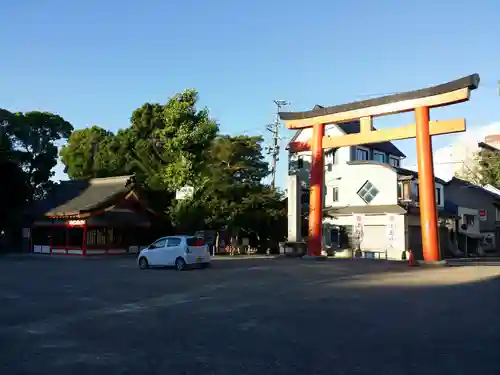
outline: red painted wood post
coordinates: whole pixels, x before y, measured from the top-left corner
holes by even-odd
[[[429,107],[419,107],[415,108],[416,130],[417,155],[418,165],[419,192],[423,255],[425,261],[439,261],[439,245],[437,227],[437,213],[435,193],[435,185],[433,165],[432,142],[429,130]]]
[[[317,124],[313,126],[313,132],[311,142],[311,149],[312,153],[310,179],[310,191],[309,214],[309,232],[308,255],[313,256],[321,256],[322,236],[322,221],[323,217],[322,213],[323,205],[324,164],[322,142],[324,134],[324,124]]]
[[[84,256],[86,255],[87,245],[87,223],[86,221],[83,227],[83,231],[82,246],[82,255]]]

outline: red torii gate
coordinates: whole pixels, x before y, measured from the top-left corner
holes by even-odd
[[[429,109],[469,101],[470,91],[478,87],[480,79],[478,73],[466,77],[433,87],[351,103],[323,108],[316,107],[312,110],[303,112],[279,112],[280,118],[284,120],[288,129],[300,129],[313,127],[312,139],[306,143],[297,143],[290,145],[291,151],[312,150],[310,182],[309,227],[308,256],[321,256],[323,194],[324,172],[323,149],[351,146],[412,138],[416,138],[421,222],[424,261],[439,261],[439,251],[434,183],[434,175],[431,136],[466,131],[465,119],[429,121]],[[406,112],[414,111],[416,123],[392,129],[373,130],[372,122],[374,117]],[[332,137],[324,136],[325,124],[347,122],[354,120],[360,120],[360,133]]]

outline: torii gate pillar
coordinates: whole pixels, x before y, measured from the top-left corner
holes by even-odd
[[[423,254],[424,260],[434,262],[440,259],[436,202],[435,191],[435,185],[433,165],[432,142],[429,127],[429,107],[419,107],[415,108],[417,153],[419,192],[421,224]]]
[[[308,241],[308,255],[313,256],[320,256],[322,245],[323,196],[324,178],[324,154],[323,150],[324,124],[320,123],[313,126],[313,132],[311,142],[311,150],[312,154],[310,178],[309,220]]]

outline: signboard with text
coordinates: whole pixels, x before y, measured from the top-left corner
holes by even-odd
[[[487,219],[487,211],[484,209],[480,209],[479,212],[479,217],[480,221],[486,221]]]
[[[388,218],[386,228],[387,238],[390,243],[394,242],[396,235],[396,215],[391,214],[387,214]]]

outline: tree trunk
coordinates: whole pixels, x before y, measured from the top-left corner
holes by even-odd
[[[220,232],[218,231],[216,231],[216,238],[215,242],[214,255],[219,251],[220,237]]]

